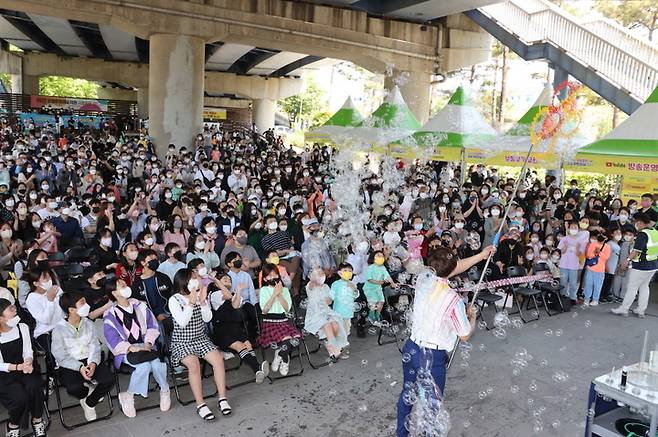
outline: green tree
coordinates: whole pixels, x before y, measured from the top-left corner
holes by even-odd
[[[306,87],[304,91],[298,94],[279,101],[278,103],[280,110],[287,114],[291,122],[297,125],[301,129],[315,125],[321,124],[329,118],[326,97],[324,92],[319,86],[311,75],[307,80]],[[323,118],[321,114],[325,113]]]
[[[0,73],[0,80],[4,85],[6,90],[11,93],[12,92],[11,79],[10,74],[8,73]]]
[[[658,28],[658,3],[654,0],[637,0],[631,1],[609,0],[597,0],[595,7],[600,12],[607,17],[616,20],[628,28],[645,28],[648,32],[648,40],[652,40],[654,31]]]
[[[40,94],[48,96],[73,97],[82,98],[98,98],[98,84],[83,79],[55,76],[48,76],[40,78],[39,85]]]

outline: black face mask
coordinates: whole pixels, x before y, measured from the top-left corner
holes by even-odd
[[[174,258],[179,261],[182,262],[184,255],[181,251],[177,251],[174,255]]]
[[[238,259],[238,260],[233,261],[233,267],[238,269],[242,267],[242,260]]]
[[[280,281],[280,279],[278,278],[273,278],[275,279],[271,279],[264,281],[265,285],[273,287],[277,285]]]
[[[102,288],[104,285],[107,279],[104,277],[96,281],[95,285],[100,288]]]
[[[160,264],[159,263],[157,259],[153,259],[149,261],[148,261],[147,265],[150,270],[155,271],[156,271]]]

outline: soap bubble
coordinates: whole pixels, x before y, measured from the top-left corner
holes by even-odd
[[[362,413],[367,411],[368,409],[366,405],[364,404],[363,404],[358,407],[358,409],[361,413],[362,411]]]
[[[487,325],[486,322],[482,321],[478,321],[477,325],[478,329],[482,330],[486,329]]]
[[[480,351],[485,352],[486,350],[486,346],[484,344],[480,344],[478,347],[478,348]]]
[[[300,301],[299,306],[300,309],[305,309],[307,308],[308,300],[305,298]]]
[[[555,335],[559,337],[563,334],[563,330],[562,329],[558,329],[555,331]]]
[[[533,431],[535,434],[539,433],[543,431],[543,425],[541,421],[537,420],[536,422],[535,420],[533,427]]]
[[[409,363],[411,359],[411,358],[410,354],[406,353],[405,352],[402,356],[402,362],[405,363]]]
[[[553,335],[553,333],[552,329],[549,329],[545,331],[545,336],[547,336],[548,337]]]
[[[553,429],[558,429],[560,427],[561,423],[560,421],[556,419],[557,420],[553,421],[551,425]]]
[[[389,379],[391,378],[391,374],[389,373],[385,373],[385,379]]]
[[[623,360],[625,358],[625,354],[623,353],[619,353],[618,355],[618,359]]]
[[[361,361],[361,365],[364,366],[366,366],[368,364],[368,360],[364,359]]]
[[[523,321],[519,318],[516,318],[512,319],[512,326],[517,329],[521,329],[523,326]]]
[[[300,342],[298,339],[294,338],[293,338],[289,340],[289,341],[292,347],[296,347],[299,346]]]
[[[540,409],[537,409],[533,410],[533,416],[536,418],[540,418],[542,414],[542,411]]]
[[[528,398],[527,400],[527,404],[530,406],[532,406],[534,403],[534,399],[532,398]]]
[[[589,418],[593,418],[595,415],[595,410],[590,408],[591,409],[589,409],[587,414]]]
[[[546,359],[542,359],[544,360],[541,360],[539,364],[541,368],[542,367],[546,367],[548,365],[548,361]]]
[[[494,336],[499,339],[505,339],[507,336],[507,332],[501,327],[496,327],[493,331]]]
[[[572,314],[572,318],[574,318],[574,319],[578,316],[578,312],[577,311],[573,311]]]
[[[368,333],[372,335],[377,334],[377,329],[375,327],[371,327],[368,329]]]
[[[467,420],[463,422],[463,426],[465,429],[469,428],[471,424],[470,421]]]
[[[502,327],[507,326],[511,323],[508,315],[507,311],[504,310],[499,312],[494,316],[494,325],[497,327]]]
[[[486,391],[488,395],[491,395],[493,393],[494,389],[492,386],[488,386],[490,387],[487,387]]]
[[[532,317],[534,318],[538,318],[539,316],[539,312],[537,310],[533,310],[531,313]]]
[[[595,369],[599,367],[600,366],[599,362],[595,361],[593,363],[592,361],[591,367]]]
[[[383,364],[381,361],[380,361],[376,363],[376,368],[381,368]]]
[[[487,392],[485,391],[480,391],[478,395],[479,399],[482,400],[486,398],[487,396]]]
[[[510,388],[511,392],[514,394],[518,393],[519,389],[520,388],[516,385],[512,385]]]
[[[411,349],[409,353],[412,355],[415,355],[417,351],[416,349]]]
[[[593,325],[592,324],[590,320],[586,320],[585,325],[584,324],[585,328],[589,328]]]
[[[537,391],[537,386],[536,381],[533,380],[529,386],[529,390],[533,392]]]
[[[460,363],[460,367],[465,368],[471,367],[470,366],[470,365],[468,361],[463,361]]]

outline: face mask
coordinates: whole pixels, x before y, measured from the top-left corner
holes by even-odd
[[[149,246],[153,245],[154,241],[152,238],[147,238],[144,240],[144,244],[147,246]]]
[[[198,280],[194,279],[190,279],[187,286],[188,290],[188,291],[192,292],[198,289],[199,288],[199,284]]]
[[[633,240],[635,238],[631,235],[624,235],[624,237],[623,237],[625,241],[629,242]]]
[[[202,240],[195,243],[195,248],[199,251],[205,250],[204,249],[206,244],[205,241]]]
[[[271,256],[269,259],[269,261],[271,264],[278,265],[280,261],[279,257],[277,256]]]
[[[31,200],[35,200],[37,198],[37,194],[33,192],[31,192],[29,196]]]
[[[83,318],[88,316],[90,311],[90,307],[86,302],[84,305],[79,308],[76,309],[77,315]]]
[[[236,240],[239,244],[244,245],[248,242],[248,240],[247,236],[239,236],[241,237],[237,237]]]
[[[12,236],[13,235],[13,231],[10,229],[6,230],[4,230],[0,231],[0,237],[4,238],[5,239],[10,239]]]
[[[535,243],[539,242],[539,238],[537,237],[532,237],[531,240],[531,242]]]
[[[439,206],[438,209],[439,212],[442,213],[446,211],[446,207],[444,206]]]
[[[155,232],[159,229],[160,225],[159,223],[157,223],[149,225],[150,230],[153,232]]]
[[[627,221],[628,219],[628,215],[626,214],[620,214],[619,217],[619,221],[622,222],[622,223]]]
[[[569,233],[571,236],[575,236],[577,235],[579,231],[576,229],[569,229]]]
[[[207,228],[206,226],[206,232],[211,235],[215,234],[216,230],[216,227],[212,226],[208,226]]]
[[[546,240],[546,246],[551,247],[553,246],[554,242],[553,240]]]
[[[286,231],[288,227],[288,225],[287,224],[283,224],[279,226],[279,229],[282,231]]]
[[[553,262],[559,262],[560,258],[559,256],[552,256],[552,258],[551,258]]]
[[[491,215],[494,217],[498,217],[500,214],[500,210],[496,209],[492,209],[491,211]]]
[[[199,208],[200,211],[203,212],[207,211],[207,205],[200,205]]]
[[[199,276],[204,277],[206,277],[208,273],[208,271],[206,267],[205,266],[200,268],[199,268],[197,272]]]
[[[118,290],[118,291],[120,295],[121,296],[126,299],[130,298],[132,294],[132,291],[130,287],[124,287]]]
[[[351,271],[342,271],[340,272],[340,276],[343,280],[348,281],[352,280],[353,274]]]
[[[138,252],[134,251],[130,251],[125,253],[128,260],[133,261],[137,260]]]
[[[534,255],[532,254],[528,254],[524,257],[528,260],[532,260],[534,259]]]
[[[378,257],[374,258],[374,263],[377,265],[383,265],[385,261],[386,260],[382,257]]]
[[[103,246],[107,247],[111,247],[112,245],[112,238],[110,237],[103,237],[105,238],[101,238],[100,242]]]
[[[262,229],[262,223],[258,222],[254,225],[254,227],[257,231],[258,230]]]
[[[42,222],[40,221],[36,221],[32,222],[32,224],[35,229],[39,229],[41,226]]]
[[[278,224],[275,222],[271,222],[273,223],[268,224],[268,229],[271,230],[276,230],[278,228]]]
[[[621,240],[622,236],[620,235],[617,235],[613,236],[614,241],[618,241],[617,242]]]
[[[462,222],[456,222],[454,226],[455,226],[456,229],[463,229],[465,224]]]
[[[6,324],[11,328],[13,328],[17,326],[20,321],[20,317],[17,315],[12,318],[8,320],[7,320]]]
[[[159,263],[157,259],[153,259],[149,261],[148,261],[147,265],[150,270],[155,271],[158,269],[159,265]]]
[[[579,228],[583,230],[584,230],[588,229],[589,225],[590,224],[584,223],[579,223]]]
[[[540,259],[545,260],[547,260],[549,256],[547,253],[540,253]]]
[[[53,285],[52,280],[50,279],[42,283],[41,284],[41,288],[47,290],[49,290]]]
[[[523,212],[518,211],[515,213],[516,217],[518,217],[519,218],[523,216]]]
[[[419,231],[423,229],[423,225],[422,223],[420,224],[415,224],[414,227],[415,230]]]
[[[49,202],[48,205],[48,207],[52,209],[56,209],[58,205],[57,202]]]

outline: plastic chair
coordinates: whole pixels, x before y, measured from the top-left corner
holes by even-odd
[[[388,326],[380,326],[378,330],[377,342],[379,346],[389,344],[396,343],[398,349],[401,353],[400,340],[398,336],[399,330],[399,324],[403,324],[402,318],[407,308],[401,309],[395,308],[401,296],[407,296],[409,301],[408,306],[412,305],[414,292],[413,287],[406,284],[400,284],[397,289],[390,287],[383,288],[384,300],[384,307],[382,310],[383,319],[388,322]],[[391,340],[381,340],[384,335],[391,337]],[[393,303],[393,298],[397,298],[395,303]]]
[[[534,284],[541,291],[541,295],[545,310],[549,317],[565,311],[560,294],[562,288],[558,281],[546,282],[539,281]],[[551,272],[548,264],[540,263],[533,266],[533,271],[536,275],[542,272]],[[549,299],[556,299],[561,309],[560,311],[556,311],[552,313],[549,309],[547,297]]]
[[[494,318],[498,311],[497,302],[503,298],[500,294],[493,293],[486,289],[483,289],[478,292],[476,296],[475,304],[478,308],[477,318],[484,322],[486,330],[492,330],[484,317],[484,310],[489,307],[493,307],[494,313]],[[467,273],[468,278],[475,284],[479,282],[481,275],[481,270],[475,267],[470,269]]]
[[[506,307],[507,301],[511,294],[513,301],[513,303],[518,310],[514,312],[508,314],[510,315],[518,313],[522,321],[525,323],[539,319],[537,296],[543,294],[540,290],[526,286],[527,284],[508,285],[508,292],[503,303],[503,307]],[[524,267],[520,266],[511,266],[506,269],[506,275],[510,278],[526,276],[526,271]],[[536,317],[527,320],[523,312],[523,306],[518,302],[521,296],[525,301],[525,309],[530,311],[530,300],[534,301],[534,309],[536,312]]]
[[[119,375],[122,374],[127,375],[131,375],[134,370],[134,368],[126,363],[122,363],[117,369],[114,362],[114,357],[110,352],[109,359],[110,367],[115,377],[116,395],[111,395],[118,400],[118,396],[121,392],[121,388]],[[149,404],[138,407],[136,405],[135,410],[136,412],[145,411],[157,408],[159,408],[159,402],[156,404]],[[149,389],[149,394],[151,391]]]

